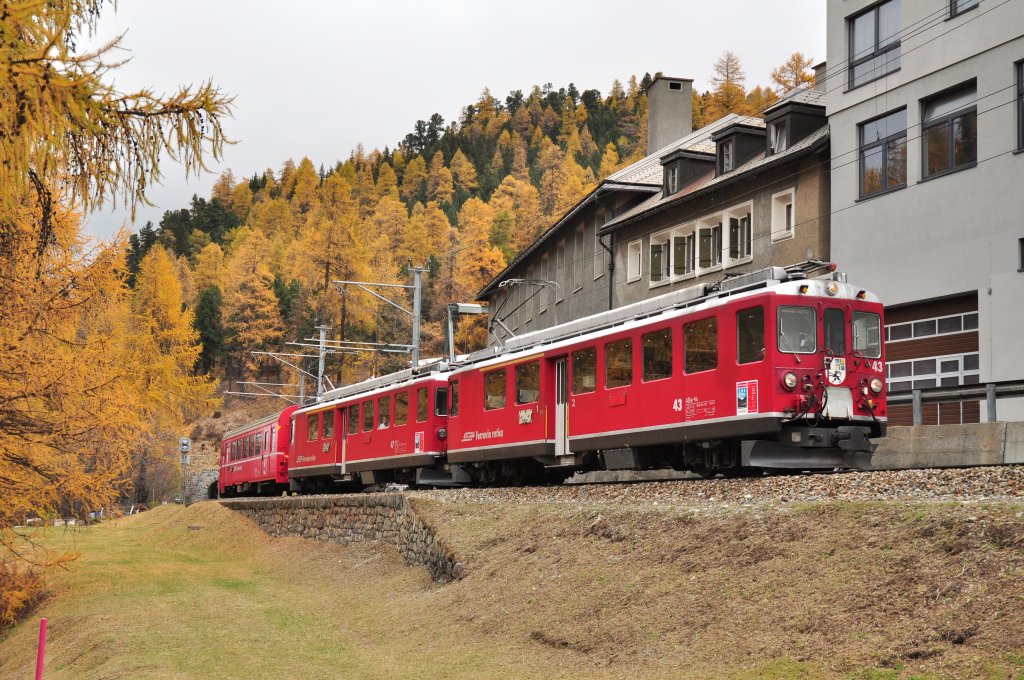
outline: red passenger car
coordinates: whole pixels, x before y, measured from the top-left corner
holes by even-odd
[[[291,436],[291,414],[299,407],[291,406],[279,413],[226,433],[221,444],[218,489],[222,496],[245,494],[253,495],[269,493],[278,493],[288,488],[288,446]]]
[[[391,481],[416,482],[418,469],[439,468],[446,450],[447,390],[447,374],[441,371],[443,365],[435,364],[414,371],[408,370],[328,392],[320,403],[296,411],[291,415],[293,426],[292,458],[289,473],[293,491],[330,491],[338,483],[357,480],[369,484]]]
[[[516,480],[534,469],[568,473],[578,469],[675,467],[707,475],[756,468],[821,468],[866,466],[874,449],[868,438],[885,435],[886,421],[882,306],[874,295],[846,283],[841,276],[793,280],[782,270],[774,268],[724,282],[720,289],[683,291],[508,341],[508,351],[493,358],[471,357],[471,363],[451,372],[448,460],[457,477],[474,481]]]

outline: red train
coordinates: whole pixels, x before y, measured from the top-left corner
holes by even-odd
[[[843,275],[806,279],[772,268],[727,280],[715,288],[694,287],[506,341],[505,346],[480,351],[451,366],[439,363],[336,390],[315,405],[281,414],[291,420],[287,479],[292,490],[327,490],[340,482],[515,483],[531,479],[562,478],[580,470],[674,468],[707,476],[784,468],[869,467],[874,438],[886,434],[882,305],[874,295],[845,282]],[[231,433],[244,438],[249,430]]]

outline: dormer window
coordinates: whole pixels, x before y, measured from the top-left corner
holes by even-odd
[[[776,154],[786,150],[789,146],[788,123],[786,119],[785,119],[768,124],[768,155]]]
[[[674,163],[666,166],[665,177],[665,189],[666,195],[671,195],[675,193],[679,190],[679,168],[678,164]]]
[[[731,139],[721,143],[721,175],[732,171],[735,166],[735,141]]]

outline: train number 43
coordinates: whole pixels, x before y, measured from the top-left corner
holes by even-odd
[[[673,401],[672,407],[674,411],[679,412],[683,411],[683,399],[678,398]]]
[[[881,372],[884,370],[883,363],[882,361],[872,361],[870,364],[870,368],[872,371]]]

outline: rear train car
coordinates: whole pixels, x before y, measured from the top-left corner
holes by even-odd
[[[221,443],[218,482],[218,492],[222,496],[276,494],[288,489],[288,461],[291,436],[291,414],[299,407],[291,405],[283,411],[226,433]]]
[[[559,477],[581,469],[637,469],[671,467],[704,475],[737,474],[756,469],[868,467],[873,449],[869,438],[883,436],[886,428],[882,305],[873,294],[845,282],[843,275],[807,279],[773,268],[724,282],[719,289],[683,291],[508,341],[508,352],[489,358],[482,352],[451,374],[448,460],[458,480],[475,482],[514,481],[539,473]]]
[[[432,364],[416,370],[408,370],[337,389],[325,394],[322,401],[291,413],[293,439],[291,445],[292,456],[289,471],[290,489],[303,492],[330,492],[346,484],[375,484],[386,482],[414,483],[441,471],[446,450],[448,394],[447,374],[443,364]]]

